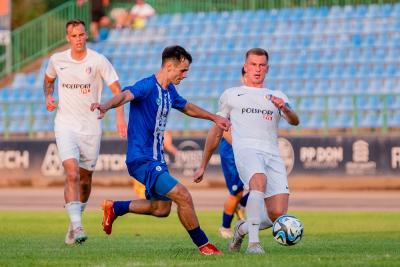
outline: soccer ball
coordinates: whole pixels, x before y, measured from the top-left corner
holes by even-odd
[[[278,243],[282,245],[289,246],[297,244],[301,240],[303,233],[304,228],[302,222],[294,216],[288,215],[281,215],[274,223],[272,229],[272,233],[274,238]]]

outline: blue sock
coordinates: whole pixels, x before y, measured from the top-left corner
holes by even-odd
[[[129,212],[129,206],[131,202],[131,200],[127,201],[115,201],[113,205],[114,212],[116,216],[121,216]]]
[[[247,193],[241,198],[240,203],[243,207],[246,207],[248,198],[249,197],[249,193]]]
[[[208,239],[206,235],[200,227],[200,226],[196,228],[191,230],[188,230],[188,232],[192,240],[196,245],[198,247],[199,247],[208,243]]]
[[[231,223],[233,219],[234,215],[229,215],[224,212],[223,211],[222,226],[225,228],[229,228],[231,227]]]

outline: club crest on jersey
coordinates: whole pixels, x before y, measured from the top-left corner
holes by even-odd
[[[156,103],[158,106],[161,105],[161,100],[162,99],[158,98],[156,99]]]
[[[85,71],[88,75],[91,74],[92,70],[92,68],[91,67],[87,67],[85,70]]]
[[[268,94],[264,96],[264,97],[266,101],[270,101],[272,98],[272,94]]]

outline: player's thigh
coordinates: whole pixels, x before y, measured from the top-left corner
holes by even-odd
[[[279,194],[288,194],[290,193],[288,185],[288,182],[286,170],[283,160],[279,156],[271,155],[265,155],[265,169],[267,180],[267,184],[265,193],[267,198]]]
[[[164,196],[168,196],[168,193],[172,191],[172,189],[178,185],[179,184],[178,180],[169,174],[169,172],[165,172],[161,174],[160,174],[155,182],[154,191],[157,195]]]
[[[264,162],[262,161],[257,153],[254,149],[242,149],[235,153],[235,161],[238,173],[245,187],[247,188],[249,187],[250,179],[255,175],[253,174],[262,173],[266,174],[265,173]]]
[[[55,131],[55,135],[58,152],[60,158],[62,162],[63,162],[69,159],[75,159],[79,161],[79,146],[77,140],[74,135],[74,133],[70,131],[65,130],[63,131]]]
[[[100,148],[101,139],[101,135],[77,135],[78,142],[79,146],[79,151],[80,155],[79,160],[79,165],[80,167],[89,171],[93,171],[95,168],[99,154]]]

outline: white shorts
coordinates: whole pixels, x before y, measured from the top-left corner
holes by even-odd
[[[64,161],[68,159],[75,158],[79,163],[79,167],[90,171],[94,171],[99,154],[101,138],[101,135],[82,135],[69,131],[63,130],[61,131],[56,131],[55,134],[58,151],[61,161]]]
[[[235,157],[235,163],[240,177],[246,188],[248,189],[250,180],[253,175],[257,173],[262,173],[266,175],[267,179],[267,184],[265,193],[265,197],[269,197],[274,195],[286,193],[289,194],[288,182],[287,177],[286,169],[283,161],[280,156],[271,154],[253,149],[249,148],[239,149],[234,155]]]

